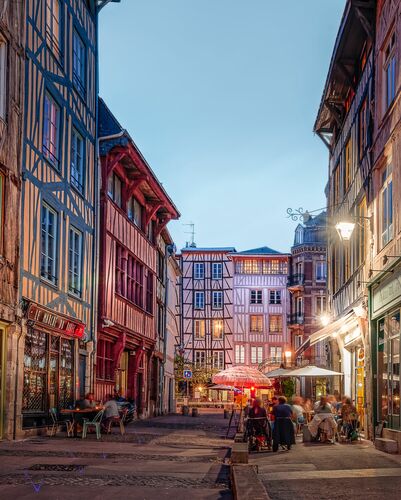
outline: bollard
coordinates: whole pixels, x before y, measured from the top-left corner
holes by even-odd
[[[198,408],[192,408],[192,417],[198,417]]]
[[[187,405],[183,405],[182,408],[182,415],[184,416],[188,416],[189,414],[189,407]]]

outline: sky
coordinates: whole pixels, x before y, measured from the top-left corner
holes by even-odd
[[[234,246],[238,251],[267,245],[287,253],[292,245],[296,223],[287,218],[286,208],[318,209],[325,206],[324,188],[327,181],[328,150],[312,130],[318,109],[345,0],[121,0],[121,3],[107,5],[100,13],[100,94],[122,125],[126,128],[181,213],[181,218],[168,226],[178,248],[182,248],[191,237],[189,223],[194,223],[196,246]]]

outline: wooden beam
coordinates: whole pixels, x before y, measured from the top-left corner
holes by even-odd
[[[106,165],[106,178],[108,178],[111,173],[118,163],[123,159],[126,154],[125,152],[120,152],[122,153],[113,154],[109,154],[108,157]]]
[[[347,84],[351,87],[354,92],[356,92],[356,87],[355,83],[352,78],[352,75],[347,68],[343,65],[341,61],[337,61],[335,65],[345,79]]]
[[[371,24],[369,20],[363,12],[363,11],[360,7],[354,6],[354,9],[359,20],[366,34],[371,41],[372,41],[374,36],[373,34],[373,30]]]

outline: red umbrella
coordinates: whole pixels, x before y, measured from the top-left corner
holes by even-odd
[[[269,387],[273,386],[270,379],[257,369],[245,366],[232,366],[212,376],[213,383],[233,386],[238,387],[256,387],[254,388]]]

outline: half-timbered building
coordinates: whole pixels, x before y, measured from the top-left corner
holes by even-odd
[[[163,356],[158,333],[158,314],[164,315],[162,304],[163,285],[159,286],[159,301],[157,301],[157,272],[164,273],[161,268],[164,257],[162,250],[157,248],[158,238],[168,222],[179,217],[179,213],[127,131],[123,129],[101,98],[99,104],[99,134],[101,169],[100,214],[99,315],[96,354],[96,394],[99,399],[104,399],[105,395],[116,390],[125,397],[135,400],[139,415],[147,416],[156,409],[158,397],[160,376],[158,359]],[[160,323],[160,328],[164,327],[165,321]]]
[[[201,248],[191,245],[181,250],[180,262],[182,273],[182,288],[181,292],[182,310],[182,347],[184,354],[184,360],[187,366],[193,366],[210,374],[223,369],[233,364],[233,346],[232,342],[233,322],[233,300],[232,296],[233,284],[233,267],[231,256],[235,251],[234,247],[216,248]]]
[[[328,361],[334,369],[343,372],[344,376],[336,378],[331,389],[353,397],[363,422],[366,409],[371,412],[371,402],[366,400],[366,394],[370,392],[370,359],[369,338],[367,326],[367,294],[366,283],[369,278],[369,249],[371,244],[368,207],[372,193],[372,153],[373,111],[376,98],[374,91],[374,47],[376,2],[365,0],[356,1],[347,0],[336,40],[314,130],[327,146],[329,150],[329,176],[327,188],[328,220],[328,274],[330,320],[329,325],[309,336],[310,343],[328,340]],[[342,235],[340,239],[335,229]],[[345,233],[351,228],[351,233]]]
[[[95,301],[94,275],[95,243],[94,238],[97,177],[95,162],[97,89],[96,66],[96,2],[83,0],[26,0],[26,59],[24,140],[22,154],[22,224],[21,247],[21,281],[20,290],[23,301],[24,316],[22,345],[24,349],[19,362],[23,368],[16,384],[21,398],[20,405],[24,429],[37,428],[47,423],[50,408],[62,409],[69,406],[91,386],[91,367],[94,317],[92,305]]]
[[[287,327],[287,314],[289,310],[289,300],[287,288],[287,282],[289,255],[281,253],[268,247],[262,247],[231,254],[234,267],[233,294],[233,338],[234,362],[237,366],[243,364],[257,368],[262,367],[267,370],[277,368],[285,361],[285,352],[291,348],[291,341],[289,331]]]
[[[20,334],[20,315],[18,305],[20,217],[21,162],[22,122],[24,82],[24,59],[25,21],[24,2],[4,2],[0,3],[0,439],[12,437],[15,419],[19,417],[14,405],[17,352]]]

